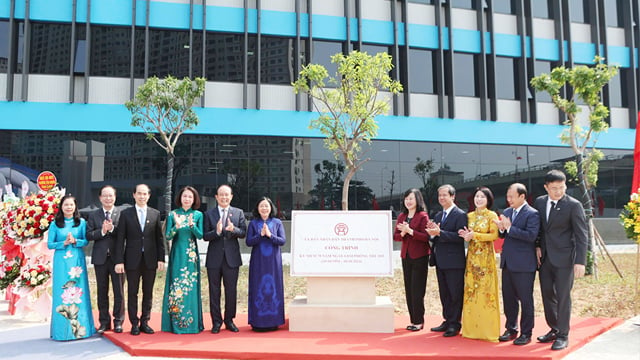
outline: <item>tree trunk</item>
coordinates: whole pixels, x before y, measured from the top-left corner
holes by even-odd
[[[348,208],[348,198],[350,182],[355,173],[355,169],[348,168],[350,169],[345,177],[342,192],[342,210],[347,212]]]
[[[587,222],[588,226],[588,246],[586,270],[586,274],[590,274],[594,273],[595,260],[595,256],[593,256],[595,248],[595,239],[593,226],[593,211],[594,213],[593,205],[587,184],[586,175],[583,171],[584,161],[582,154],[577,154],[576,156],[578,180],[579,180],[579,186],[582,193],[581,196]],[[593,262],[588,261],[591,255]]]
[[[165,189],[164,202],[165,214],[169,214],[171,210],[172,206],[172,189],[173,179],[174,159],[174,155],[168,152],[167,165],[167,177]]]

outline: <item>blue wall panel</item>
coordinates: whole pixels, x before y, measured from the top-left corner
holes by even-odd
[[[296,14],[291,12],[274,11],[268,10],[263,10],[261,13],[261,31],[263,34],[296,37]]]
[[[541,60],[554,61],[558,61],[560,56],[559,49],[558,40],[552,39],[539,38],[535,38],[534,43],[536,58]]]
[[[389,21],[371,20],[366,19],[362,19],[362,41],[368,43],[372,43],[390,45],[394,44],[393,29],[393,23]]]
[[[520,57],[521,55],[521,43],[520,45],[521,38],[520,36],[508,34],[502,34],[496,33],[494,36],[496,44],[493,46],[491,51],[495,51],[495,55],[499,56]],[[487,35],[488,39],[491,37]]]
[[[514,133],[528,134],[525,138],[517,139],[519,145],[563,146],[557,136],[563,128],[562,126],[495,122],[472,120],[457,120],[433,118],[411,117],[379,116],[380,131],[377,139],[384,140],[428,141],[437,142],[460,142],[494,144],[514,144]],[[7,130],[92,131],[109,132],[140,132],[141,130],[130,126],[130,114],[123,105],[49,103],[21,102],[0,102],[0,112],[8,119],[21,119],[21,121],[0,123],[0,129]],[[200,125],[189,133],[208,134],[308,137],[322,137],[319,132],[308,128],[309,121],[318,115],[314,112],[308,112],[214,108],[195,108],[201,119]],[[635,131],[631,129],[610,129],[607,133],[600,135],[597,147],[604,149],[634,149]],[[232,122],[220,122],[226,118],[236,119]],[[264,127],[263,123],[270,123],[269,127]],[[54,121],[58,119],[65,119],[65,121]],[[412,129],[411,133],[405,130]]]
[[[606,60],[607,64],[618,65],[624,67],[630,67],[630,63],[631,61],[628,47],[612,46],[608,46],[608,57]]]
[[[339,40],[343,41],[346,40],[346,18],[342,17],[323,15],[312,15],[312,34],[314,38],[317,38],[329,40]],[[364,21],[363,23],[363,29],[364,27]]]
[[[437,26],[414,24],[409,24],[409,45],[413,47],[425,48],[432,49],[436,49],[439,47],[438,30]]]
[[[466,52],[473,53],[480,53],[480,35],[479,31],[470,30],[462,29],[453,29],[453,35],[454,51]]]

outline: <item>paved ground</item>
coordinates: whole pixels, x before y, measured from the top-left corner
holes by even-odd
[[[118,360],[122,359],[149,360],[169,360],[173,358],[143,357],[133,357],[106,339],[98,336],[80,341],[68,342],[57,342],[49,340],[49,323],[33,317],[12,316],[7,313],[8,301],[1,300],[0,306],[0,359],[27,360],[40,358],[58,360]],[[640,315],[639,315],[599,336],[581,348],[567,355],[564,359],[569,360],[640,360]],[[617,245],[609,247],[610,252],[636,252],[636,245]]]

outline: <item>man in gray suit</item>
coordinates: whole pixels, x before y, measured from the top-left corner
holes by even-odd
[[[534,205],[541,217],[541,225],[539,235],[539,242],[536,249],[539,266],[539,276],[545,315],[545,319],[551,330],[546,334],[537,338],[538,342],[547,343],[553,341],[552,350],[560,350],[568,347],[568,336],[570,324],[571,306],[571,291],[574,279],[584,276],[585,270],[588,231],[587,224],[582,204],[574,198],[566,194],[566,177],[561,171],[551,170],[546,174],[544,187],[548,194],[537,198]]]
[[[234,332],[240,331],[233,321],[236,315],[237,291],[237,284],[239,273],[239,268],[242,264],[238,238],[245,237],[247,226],[243,210],[230,206],[233,195],[231,187],[227,185],[222,185],[218,187],[216,195],[217,206],[205,212],[204,217],[204,230],[203,239],[209,242],[206,259],[206,265],[209,282],[210,309],[213,326],[211,332],[219,334],[223,321],[227,330]],[[223,319],[220,307],[221,293],[221,279],[224,284],[225,292],[225,310]]]

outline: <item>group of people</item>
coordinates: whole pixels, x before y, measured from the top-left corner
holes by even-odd
[[[561,171],[551,170],[546,174],[544,187],[547,194],[537,198],[532,207],[527,202],[527,188],[522,183],[514,183],[507,189],[506,198],[509,206],[500,216],[492,210],[494,196],[488,187],[477,187],[473,199],[475,208],[467,214],[455,205],[455,187],[443,184],[438,190],[438,200],[443,209],[430,220],[420,190],[410,189],[404,194],[402,212],[398,217],[393,239],[402,242],[401,254],[407,306],[411,322],[406,330],[418,331],[424,328],[424,300],[429,265],[435,266],[444,321],[430,330],[443,333],[443,337],[452,337],[462,333],[462,337],[498,342],[512,341],[516,345],[530,344],[534,325],[534,308],[533,291],[536,271],[538,272],[546,322],[550,329],[545,335],[536,338],[539,343],[552,343],[551,350],[561,350],[568,346],[571,309],[571,291],[574,279],[584,276],[587,250],[587,223],[582,205],[579,201],[566,194],[566,177]],[[506,320],[504,334],[500,334],[499,283],[493,240],[504,238],[500,262],[504,313]]]
[[[159,211],[148,206],[150,188],[145,184],[138,184],[133,194],[136,205],[121,211],[116,206],[116,188],[108,185],[100,189],[99,197],[102,207],[89,214],[87,221],[79,215],[76,198],[68,194],[62,198],[55,222],[51,224],[48,237],[48,247],[55,250],[53,265],[53,300],[50,337],[55,340],[71,340],[84,338],[107,331],[122,332],[125,313],[124,289],[125,277],[127,285],[127,309],[132,335],[153,334],[154,330],[149,325],[156,272],[165,270],[165,239],[171,243],[162,308],[161,330],[179,334],[198,333],[204,330],[201,293],[200,258],[197,246],[198,238],[209,242],[205,264],[209,283],[209,302],[213,333],[220,333],[223,324],[231,333],[240,331],[235,324],[239,268],[242,264],[238,239],[246,238],[246,244],[252,248],[249,272],[248,321],[254,331],[274,331],[284,323],[284,287],[280,247],[286,242],[283,224],[276,216],[277,210],[268,196],[260,198],[253,211],[253,218],[247,226],[243,210],[230,206],[233,195],[231,186],[220,185],[215,196],[218,205],[203,213],[199,211],[201,201],[197,190],[189,185],[181,189],[175,199],[176,208],[167,215],[164,231]],[[95,269],[99,327],[95,328],[91,306],[86,263],[83,247],[94,241],[91,259]],[[223,283],[225,291],[225,307],[223,315],[221,308],[221,290]],[[138,313],[138,294],[142,285],[142,310]],[[113,294],[113,308],[110,314],[109,285]]]

